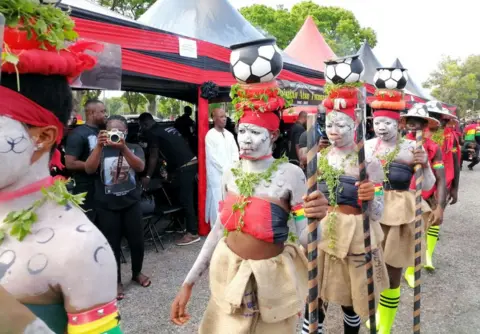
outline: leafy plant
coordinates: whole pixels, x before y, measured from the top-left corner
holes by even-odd
[[[431,136],[431,140],[438,144],[441,148],[443,146],[445,138],[443,129],[439,128],[441,129],[438,129],[434,132],[433,132]]]
[[[380,160],[382,167],[382,168],[384,175],[384,182],[389,182],[388,176],[391,163],[394,162],[400,151],[400,148],[405,139],[398,135],[396,143],[394,150],[384,155],[377,155],[376,157]]]
[[[337,240],[336,231],[336,223],[337,213],[336,211],[338,207],[337,200],[337,192],[342,189],[339,189],[340,183],[340,177],[345,174],[345,164],[348,163],[352,166],[358,164],[358,157],[356,156],[356,152],[352,152],[342,159],[341,164],[342,168],[336,168],[331,165],[328,160],[328,155],[332,147],[327,147],[320,151],[319,158],[317,164],[319,173],[318,180],[319,182],[324,181],[327,187],[329,194],[328,201],[333,210],[328,213],[327,220],[327,232],[329,239],[328,247],[331,249],[335,249]]]
[[[85,199],[86,193],[74,195],[68,192],[66,185],[69,181],[56,180],[52,186],[41,190],[43,197],[40,199],[35,201],[29,208],[10,212],[3,221],[5,224],[0,230],[0,245],[7,234],[18,239],[19,241],[23,241],[25,237],[31,233],[31,227],[37,222],[38,218],[36,211],[46,203],[50,201],[62,206],[72,205],[80,209]]]
[[[336,84],[328,83],[324,86],[324,93],[328,96],[332,92],[339,90],[343,88],[358,88],[363,86],[365,84],[362,82],[355,82],[353,83]]]

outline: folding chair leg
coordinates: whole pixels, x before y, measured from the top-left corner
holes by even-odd
[[[155,236],[154,235],[154,239],[156,235],[156,237],[158,240],[163,251],[164,249],[165,251],[165,248],[162,240],[160,235],[159,235],[157,230],[155,224],[152,224],[152,226]]]
[[[150,234],[151,234],[154,245],[157,253],[159,252],[157,244],[155,238],[155,234],[153,232],[151,222],[148,226]]]

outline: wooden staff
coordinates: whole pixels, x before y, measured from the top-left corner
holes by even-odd
[[[423,167],[418,163],[415,167],[416,193],[416,206],[415,229],[415,273],[414,300],[413,323],[413,330],[414,334],[420,334],[420,324],[421,302],[421,253],[422,231],[422,207],[421,209],[422,197]],[[422,149],[423,141],[423,135],[421,130],[416,130],[416,149],[418,150]]]
[[[376,330],[375,303],[375,292],[373,276],[373,266],[371,242],[370,225],[369,217],[367,213],[368,207],[368,201],[362,201],[362,208],[364,237],[365,255],[365,262],[367,279],[368,299],[368,305],[370,325],[370,333],[375,334]],[[356,133],[357,146],[360,183],[367,179],[367,175],[365,161],[364,138],[366,125],[366,90],[364,86],[358,89],[358,97],[357,120],[358,118]]]
[[[317,334],[318,328],[318,297],[319,293],[318,288],[318,275],[317,260],[318,252],[317,248],[318,238],[318,220],[308,218],[308,225],[308,286],[309,290],[308,299],[309,327],[309,334]],[[317,124],[316,115],[309,114],[307,120],[307,178],[308,194],[310,194],[317,190],[317,167],[318,139],[316,128]]]

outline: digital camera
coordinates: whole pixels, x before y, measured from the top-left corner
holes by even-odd
[[[118,143],[123,139],[125,138],[125,134],[117,129],[113,129],[113,130],[107,132],[107,134],[109,141],[114,143]]]

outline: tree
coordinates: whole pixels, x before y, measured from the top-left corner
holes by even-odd
[[[144,94],[144,95],[148,102],[148,112],[152,114],[152,115],[156,115],[157,111],[157,96],[153,94]]]
[[[240,9],[241,14],[255,26],[260,28],[268,34],[275,37],[279,47],[284,48],[290,43],[308,16],[312,16],[319,30],[334,52],[339,56],[351,54],[355,53],[360,47],[362,42],[366,39],[373,48],[377,44],[376,33],[370,28],[361,27],[354,14],[350,11],[337,7],[327,7],[321,6],[311,1],[305,1],[297,4],[289,11],[282,6],[278,6],[276,9],[262,5],[254,5]]]
[[[116,115],[121,114],[122,110],[124,106],[124,101],[123,103],[122,97],[113,97],[105,99],[105,103],[107,111],[110,115]]]
[[[447,103],[456,105],[459,109],[459,115],[464,116],[465,111],[473,108],[480,95],[480,55],[472,55],[462,62],[460,59],[456,59],[449,57],[444,57],[438,65],[437,69],[431,73],[428,79],[424,84],[425,87],[432,89],[431,94],[440,101]],[[477,110],[480,105],[480,100],[476,107]]]
[[[137,114],[140,112],[138,111],[143,111],[145,106],[148,102],[148,101],[145,96],[141,93],[131,92],[125,92],[122,96],[122,100],[126,103],[129,109],[131,114]]]
[[[171,117],[175,118],[180,115],[181,115],[181,101],[171,98],[164,97],[160,97],[157,107],[158,113],[162,118],[170,119]]]
[[[136,20],[154,3],[157,1],[155,0],[97,0],[97,3],[101,5],[128,17],[130,17]]]

